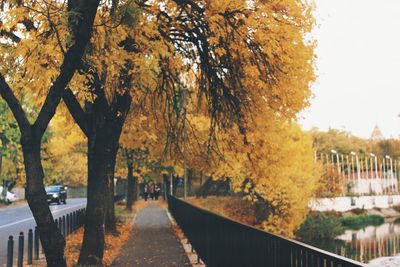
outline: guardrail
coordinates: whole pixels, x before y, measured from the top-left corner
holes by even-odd
[[[86,209],[84,208],[69,213],[54,220],[59,229],[61,234],[65,237],[72,233],[77,229],[83,226]],[[18,243],[17,250],[17,256],[16,261],[18,267],[22,267],[24,263],[24,245],[25,239],[24,232],[20,232],[17,242],[10,234],[7,244],[7,267],[12,267],[15,259],[14,250],[14,243]],[[30,229],[28,231],[27,244],[26,263],[30,266],[33,262],[33,260],[39,260],[39,251],[40,241],[39,233],[36,226],[34,230]]]
[[[168,208],[196,252],[208,267],[221,266],[239,266],[243,267],[247,266],[252,267],[260,266],[275,267],[355,267],[366,266],[361,263],[333,254],[305,244],[276,235],[261,230],[224,217],[192,205],[184,201],[168,195]]]

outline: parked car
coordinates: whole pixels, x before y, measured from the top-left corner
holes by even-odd
[[[19,200],[18,196],[15,194],[11,192],[7,191],[6,196],[4,200],[4,201],[6,204],[10,204],[11,203]],[[4,198],[3,197],[3,188],[4,187],[0,186],[0,199]]]
[[[64,203],[65,204],[66,204],[67,196],[67,187],[60,185],[52,185],[54,186],[49,186],[45,188],[47,195],[47,199],[48,203],[50,203],[54,202],[58,204]]]

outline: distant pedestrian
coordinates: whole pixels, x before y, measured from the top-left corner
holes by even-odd
[[[154,200],[154,195],[155,189],[154,184],[151,184],[149,190],[151,199]]]
[[[145,201],[147,201],[148,195],[149,191],[148,193],[148,186],[146,183],[144,186],[144,197]]]
[[[155,193],[155,198],[157,201],[160,193],[160,187],[157,185],[155,185],[155,190],[154,195]]]

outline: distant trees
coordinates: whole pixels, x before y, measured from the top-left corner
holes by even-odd
[[[353,135],[348,132],[333,129],[329,129],[327,132],[323,132],[316,129],[313,129],[309,132],[313,139],[313,145],[314,149],[318,154],[322,153],[330,155],[332,149],[336,150],[339,154],[348,155],[353,151],[357,153],[361,157],[369,157],[372,152],[378,157],[382,158],[386,155],[388,155],[395,159],[400,157],[400,140],[394,138],[377,141],[372,141],[374,140],[360,138]]]

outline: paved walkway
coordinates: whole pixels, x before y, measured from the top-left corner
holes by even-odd
[[[121,250],[120,254],[111,266],[115,267],[119,266],[140,267],[150,267],[161,266],[165,267],[184,266],[191,266],[191,265],[180,242],[173,231],[165,210],[158,201],[150,201],[139,212],[136,218],[132,235],[128,241]]]

